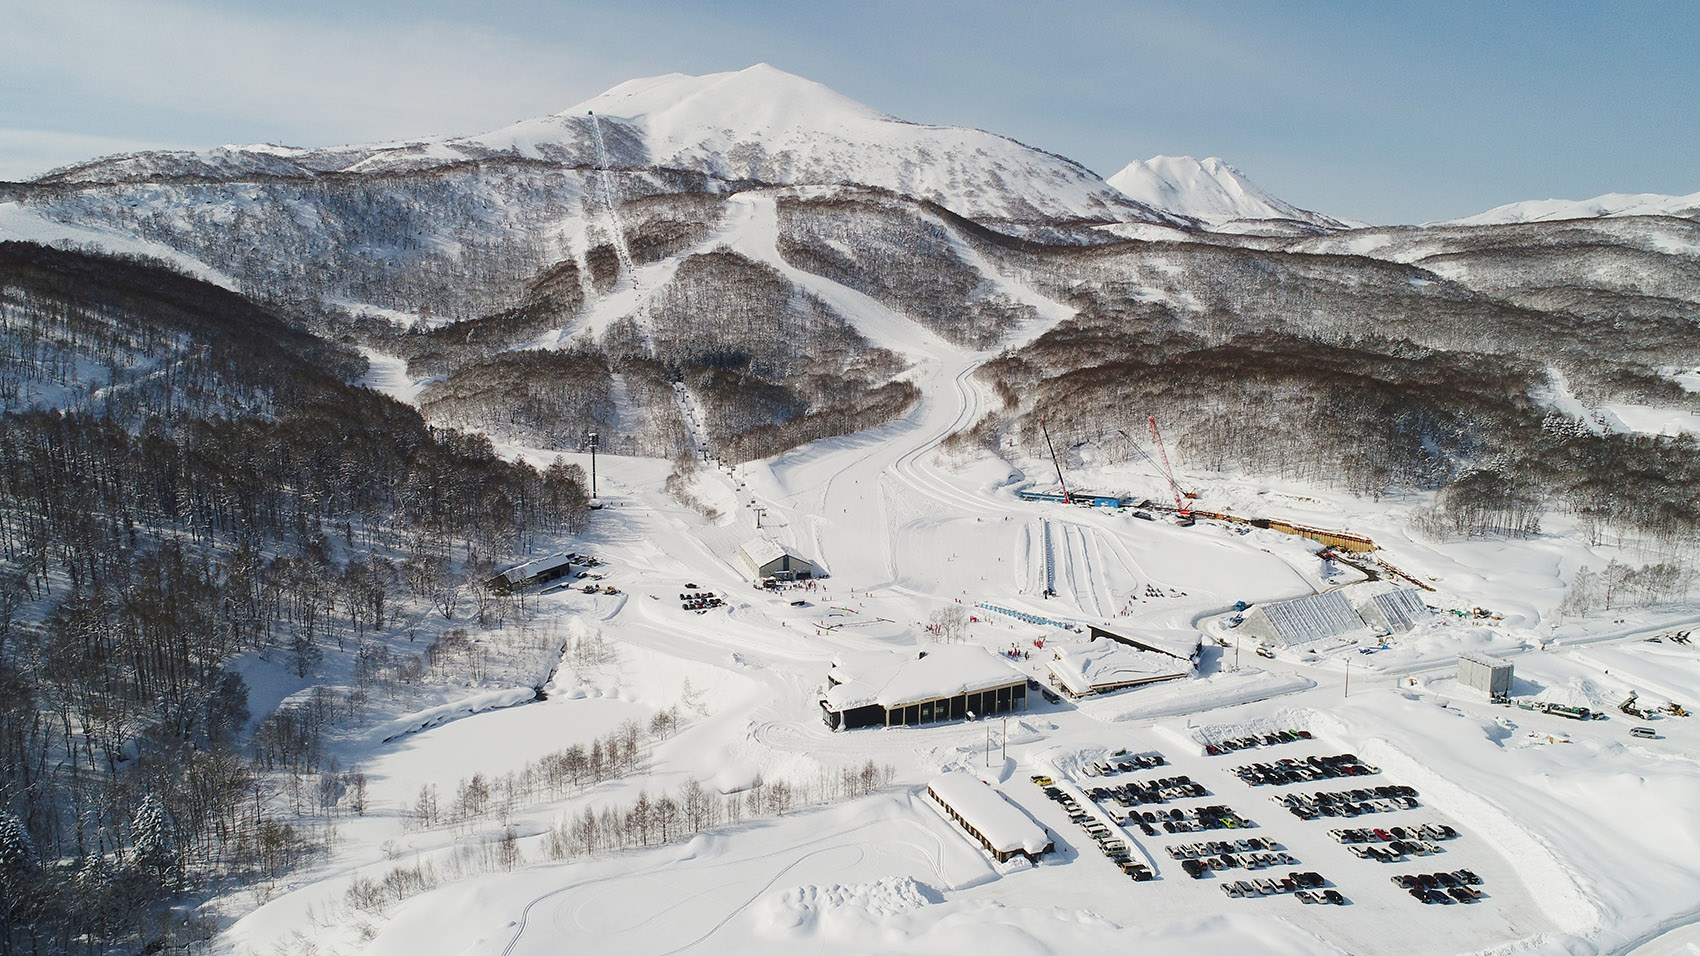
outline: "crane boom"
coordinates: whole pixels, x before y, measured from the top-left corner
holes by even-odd
[[[1153,441],[1161,458],[1160,470],[1169,484],[1175,499],[1177,512],[1184,517],[1191,517],[1191,507],[1186,499],[1195,498],[1196,494],[1185,493],[1175,478],[1155,419],[1152,415],[1148,420]]]
[[[1068,504],[1072,503],[1064,481],[1062,472],[1052,443],[1044,419],[1040,419],[1041,426],[1058,478],[1062,493],[1063,503]]]
[[[1166,455],[1161,463],[1124,431],[1118,429],[1118,434],[1127,439],[1130,445],[1155,469],[1168,485],[1176,503],[1177,513],[1190,514],[1190,507],[1184,500],[1183,493],[1167,467]],[[1160,442],[1158,451],[1162,450]]]

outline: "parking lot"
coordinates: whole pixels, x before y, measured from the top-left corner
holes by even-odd
[[[1511,863],[1410,785],[1357,757],[1349,743],[1292,732],[1244,735],[1231,747],[1194,728],[1161,725],[1119,740],[1113,749],[1062,754],[1037,770],[1047,783],[1011,782],[1011,794],[1080,851],[1063,866],[1104,866],[1105,880],[1139,908],[1170,905],[1196,911],[1210,895],[1213,903],[1287,918],[1354,953],[1452,952],[1491,939],[1515,939],[1542,931],[1546,920]],[[1417,933],[1388,933],[1394,925],[1423,928]]]

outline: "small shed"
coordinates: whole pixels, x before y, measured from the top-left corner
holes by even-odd
[[[1510,697],[1514,673],[1513,665],[1509,662],[1479,654],[1460,654],[1458,661],[1458,680],[1461,685],[1484,692],[1492,701]]]
[[[1018,854],[1032,861],[1053,849],[1054,843],[1049,832],[1003,794],[974,776],[962,771],[951,771],[933,779],[928,786],[928,795],[946,816],[979,842],[1000,862],[1006,862]]]
[[[757,538],[742,544],[739,549],[739,557],[752,580],[759,583],[765,579],[791,580],[808,579],[814,577],[815,569],[812,563],[769,538]]]
[[[580,557],[574,554],[557,555],[532,560],[511,568],[494,577],[489,583],[492,590],[511,591],[528,586],[545,583],[569,576],[572,571],[572,563]]]

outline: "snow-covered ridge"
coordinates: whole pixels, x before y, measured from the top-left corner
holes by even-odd
[[[1290,220],[1326,229],[1344,229],[1347,224],[1327,216],[1301,209],[1270,194],[1249,180],[1237,169],[1219,158],[1211,157],[1199,160],[1189,156],[1155,156],[1148,160],[1133,162],[1105,180],[1131,199],[1164,211],[1201,220],[1215,227],[1238,221]]]
[[[1700,217],[1700,191],[1683,196],[1613,193],[1584,200],[1547,199],[1522,201],[1502,205],[1475,215],[1428,225],[1487,225],[1625,216],[1671,216],[1693,218]]]
[[[471,162],[530,161],[584,168],[602,165],[618,169],[666,167],[704,173],[717,179],[786,185],[855,184],[878,187],[935,202],[971,218],[1018,220],[1053,219],[1190,224],[1131,200],[1077,163],[982,130],[910,123],[879,112],[812,81],[760,64],[740,71],[697,76],[674,74],[628,81],[558,114],[529,120],[479,135],[320,149],[261,146],[224,147],[198,152],[151,152],[112,157],[57,170],[38,179],[38,183],[91,183],[191,178],[237,179],[419,171]],[[593,124],[599,125],[606,155],[597,156]]]

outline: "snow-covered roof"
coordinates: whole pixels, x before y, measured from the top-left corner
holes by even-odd
[[[1458,655],[1459,661],[1467,661],[1483,667],[1494,668],[1512,666],[1511,662],[1479,652],[1463,652]]]
[[[962,771],[950,771],[930,781],[929,788],[938,800],[953,810],[985,838],[994,850],[1001,853],[1021,851],[1033,856],[1043,852],[1053,843],[1047,831],[1001,793],[972,775]]]
[[[557,555],[529,561],[506,571],[500,576],[509,584],[516,584],[571,563],[571,556],[563,555]]]
[[[785,548],[773,540],[766,538],[757,538],[746,542],[740,546],[740,551],[753,566],[758,568],[770,562],[784,557],[788,553]]]
[[[829,677],[838,684],[827,691],[826,698],[829,709],[835,712],[875,704],[888,708],[1023,683],[1026,677],[986,650],[975,645],[936,646],[920,658],[911,653],[877,652],[841,655],[835,659]]]
[[[1143,628],[1120,631],[1094,625],[1090,628],[1095,637],[1104,636],[1116,641],[1184,660],[1190,661],[1196,659],[1201,646],[1202,636],[1198,631],[1190,629]]]
[[[1192,671],[1190,663],[1169,655],[1142,650],[1111,641],[1098,641],[1085,645],[1060,649],[1048,664],[1048,668],[1072,695],[1079,696],[1137,683],[1184,677]]]

